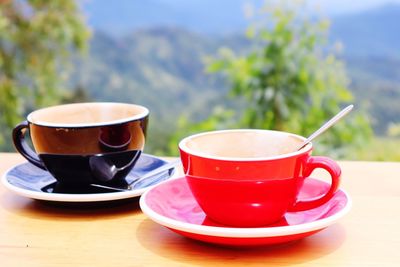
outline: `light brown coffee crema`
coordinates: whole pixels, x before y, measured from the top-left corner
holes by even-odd
[[[294,152],[294,149],[300,145],[303,141],[300,137],[286,133],[273,131],[238,130],[240,131],[226,131],[214,132],[210,134],[201,134],[190,139],[184,144],[185,146],[196,153],[213,157],[242,158],[251,158],[272,157]]]
[[[77,104],[70,104],[45,108],[32,112],[27,119],[32,123],[37,124],[55,124],[61,127],[63,126],[76,125],[85,125],[90,126],[91,124],[108,123],[112,123],[115,121],[126,120],[130,120],[135,117],[149,112],[144,107],[121,103],[79,103]]]

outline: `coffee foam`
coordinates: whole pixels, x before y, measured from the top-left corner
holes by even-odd
[[[303,141],[300,137],[293,135],[275,131],[239,130],[237,131],[223,131],[206,134],[201,134],[192,138],[187,140],[183,145],[190,149],[193,153],[212,157],[235,158],[250,158],[273,157],[294,152],[296,149]]]
[[[137,105],[118,103],[79,103],[77,104],[70,104],[50,107],[41,109],[33,112],[28,115],[28,120],[33,123],[54,126],[64,126],[76,125],[80,126],[85,125],[114,123],[115,122],[132,120],[136,118],[141,118],[148,114],[148,110],[144,107]]]

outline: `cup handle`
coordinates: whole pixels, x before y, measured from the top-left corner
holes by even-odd
[[[315,169],[320,168],[325,169],[330,174],[331,178],[331,184],[330,188],[327,193],[319,197],[306,200],[300,200],[295,203],[288,211],[302,211],[312,209],[322,205],[329,201],[333,197],[334,193],[338,190],[340,182],[341,170],[338,164],[333,160],[327,157],[319,156],[313,156],[308,159],[304,172],[304,177],[308,178]]]
[[[26,142],[25,140],[25,136],[26,130],[29,130],[29,124],[27,121],[23,121],[14,128],[12,133],[14,145],[17,151],[23,156],[31,163],[36,166],[44,170],[46,170],[46,169],[43,163],[38,156],[30,147]]]

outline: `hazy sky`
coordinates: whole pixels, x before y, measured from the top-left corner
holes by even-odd
[[[107,0],[80,0],[88,20],[89,25],[95,28],[115,33],[124,33],[136,28],[157,25],[183,25],[189,29],[194,29],[201,32],[230,32],[247,27],[248,23],[244,16],[245,14],[251,14],[254,9],[264,4],[265,0],[120,0],[114,2]],[[343,14],[360,12],[380,6],[392,3],[400,4],[400,0],[296,0],[304,3],[308,3],[309,10],[311,14],[317,9],[318,14],[323,16],[330,17]],[[284,0],[266,0],[271,2]]]
[[[378,6],[386,4],[393,3],[400,4],[400,0],[308,0],[308,2],[314,5],[320,6],[322,11],[327,14],[334,14],[349,13],[361,11]]]

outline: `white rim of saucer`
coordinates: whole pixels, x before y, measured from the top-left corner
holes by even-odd
[[[196,134],[186,137],[179,142],[178,147],[182,150],[190,155],[196,156],[209,159],[225,161],[239,161],[243,162],[250,161],[256,161],[275,160],[285,158],[289,158],[293,156],[299,155],[311,150],[312,148],[312,141],[299,150],[293,152],[275,156],[261,157],[253,157],[249,158],[243,157],[225,157],[209,155],[209,154],[193,150],[193,149],[189,148],[186,144],[191,139],[203,136],[215,134],[219,134],[233,132],[267,132],[285,135],[295,137],[305,142],[306,138],[302,136],[287,132],[283,132],[274,130],[254,129],[229,129],[227,130],[221,130],[204,132]]]
[[[346,205],[338,212],[328,217],[311,222],[295,225],[272,227],[239,228],[231,227],[206,226],[179,221],[161,215],[150,208],[146,202],[146,198],[149,193],[154,187],[146,191],[141,197],[139,202],[141,210],[154,221],[163,226],[173,229],[185,232],[203,235],[221,237],[244,238],[261,238],[281,236],[286,236],[310,232],[323,229],[333,224],[350,211],[352,205],[352,201],[348,194],[342,189],[338,190],[343,192],[347,200]],[[168,180],[154,186],[155,187],[165,183],[172,182]],[[184,177],[174,178],[177,179],[184,179]]]
[[[2,184],[9,190],[21,196],[34,199],[41,200],[59,202],[95,202],[104,201],[117,200],[129,198],[141,195],[145,190],[150,188],[144,188],[136,190],[119,192],[100,193],[92,194],[70,194],[54,193],[50,193],[34,191],[22,188],[15,186],[9,182],[6,174],[13,168],[10,168],[2,177]]]
[[[8,181],[7,176],[10,171],[17,166],[27,163],[25,162],[23,163],[17,164],[10,168],[3,174],[1,178],[1,182],[6,188],[12,192],[16,193],[18,195],[33,199],[49,201],[60,202],[95,202],[106,201],[119,200],[141,196],[146,190],[148,190],[157,185],[157,184],[142,188],[128,191],[114,192],[101,193],[83,194],[74,194],[54,193],[50,193],[34,191],[22,188],[15,186]],[[173,175],[168,178],[168,180],[178,178],[178,173],[176,170]]]

